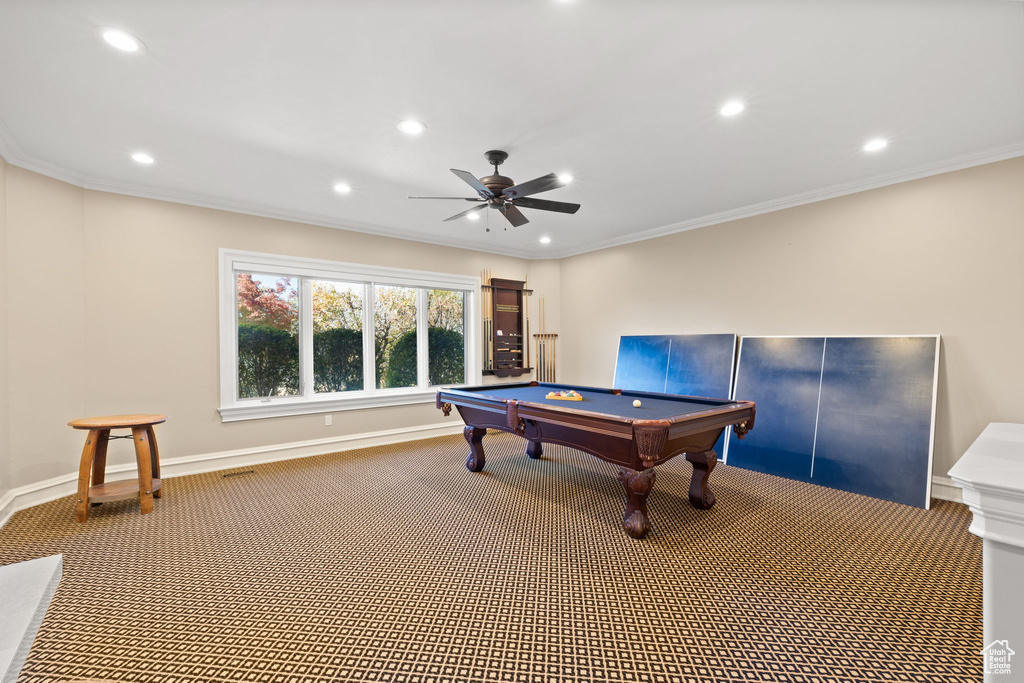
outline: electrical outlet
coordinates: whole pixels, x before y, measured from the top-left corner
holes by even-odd
[[[333,416],[329,414],[324,416],[324,422],[325,426],[331,426],[332,424],[332,420]]]

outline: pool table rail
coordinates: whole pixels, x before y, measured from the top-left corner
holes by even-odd
[[[612,406],[607,413],[560,405],[556,401],[540,402],[510,397],[509,389],[523,388],[526,395],[536,396],[538,387],[557,387],[533,382],[457,389],[443,388],[437,392],[436,405],[446,417],[455,406],[465,423],[463,432],[470,449],[465,462],[469,471],[480,472],[486,464],[482,441],[488,429],[511,432],[527,440],[526,454],[533,459],[542,457],[542,443],[557,444],[580,450],[619,467],[618,478],[627,497],[622,525],[628,534],[637,538],[643,537],[650,528],[646,501],[656,476],[654,467],[682,453],[693,467],[689,493],[690,504],[699,509],[707,509],[715,505],[715,497],[708,486],[708,479],[718,460],[714,447],[723,430],[731,426],[740,439],[753,427],[756,407],[753,402],[579,387],[580,392],[592,391],[607,395],[626,395],[620,402],[595,401],[595,405]],[[680,414],[656,419],[643,419],[615,413],[625,405],[632,407],[631,397],[680,402]],[[707,403],[709,407],[703,410],[691,410],[694,403]],[[504,395],[488,395],[488,390],[499,392]]]
[[[756,406],[752,402],[740,401],[687,415],[685,423],[661,419],[653,420],[639,419],[594,412],[573,407],[545,404],[515,399],[497,399],[469,391],[446,389],[437,392],[436,405],[447,417],[453,404],[467,424],[514,433],[532,442],[553,443],[579,449],[608,462],[637,469],[653,467],[683,453],[701,453],[712,449],[722,430],[731,426],[741,439],[753,426]],[[628,395],[647,395],[646,392],[632,392]],[[622,443],[609,443],[606,439],[617,439]]]

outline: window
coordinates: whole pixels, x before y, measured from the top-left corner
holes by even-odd
[[[363,285],[315,279],[312,283],[313,353],[314,392],[319,393],[329,393],[345,391],[359,391],[364,389],[362,321],[363,313]]]
[[[244,252],[221,249],[221,416],[228,421],[431,401],[437,386],[464,384],[480,376],[475,325],[467,324],[477,306],[478,278],[473,277]]]
[[[429,290],[427,294],[428,304],[428,326],[429,384],[434,385],[442,385],[457,384],[465,381],[465,358],[466,354],[465,335],[466,324],[465,313],[465,291]]]
[[[252,273],[236,273],[238,326],[237,330],[238,372],[238,392],[240,398],[257,398],[299,394],[299,358],[296,278],[291,278]]]
[[[375,366],[378,388],[392,388],[416,386],[418,378],[417,314],[419,296],[416,288],[374,285],[374,320]]]

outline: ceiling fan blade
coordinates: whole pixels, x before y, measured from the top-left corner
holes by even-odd
[[[501,193],[508,199],[528,196],[534,194],[565,186],[565,182],[559,179],[558,174],[552,173],[506,189]]]
[[[580,208],[580,204],[561,202],[556,202],[547,200],[525,197],[520,199],[515,200],[515,204],[521,207],[535,209],[573,214]]]
[[[483,197],[487,198],[494,197],[494,193],[485,186],[474,176],[470,173],[466,171],[455,169],[450,169],[451,171],[475,190]]]
[[[466,216],[474,212],[487,208],[488,205],[485,203],[480,203],[480,204],[450,217],[441,222],[453,221]]]
[[[425,196],[410,196],[407,198],[416,199],[434,199],[457,200],[461,200],[475,202],[480,202],[484,200],[477,198],[451,197]]]
[[[513,227],[518,227],[529,222],[527,218],[520,212],[516,206],[510,203],[506,203],[499,206],[499,209],[503,214],[507,220],[511,223]]]

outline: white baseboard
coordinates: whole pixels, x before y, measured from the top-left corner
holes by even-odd
[[[931,496],[933,498],[960,503],[963,503],[962,489],[954,483],[952,479],[947,476],[934,475],[932,481]]]
[[[0,528],[4,525],[15,511],[14,504],[16,496],[13,490],[6,490],[0,498]]]
[[[426,425],[336,437],[185,456],[161,460],[161,474],[164,479],[227,469],[231,469],[343,451],[461,433],[465,425],[457,423]],[[13,489],[0,496],[0,527],[4,526],[15,512],[73,494],[77,491],[77,471],[68,474]],[[107,473],[114,474],[137,471],[134,463],[108,466]]]
[[[249,466],[330,453],[460,433],[465,425],[459,422],[451,424],[439,424],[402,428],[337,437],[170,458],[161,462],[161,473],[165,479],[174,477]],[[65,475],[10,490],[0,497],[0,528],[17,511],[76,493],[77,486],[77,472]],[[963,503],[962,490],[948,477],[935,475],[932,480],[932,498]],[[136,472],[134,463],[108,467],[108,473]]]

